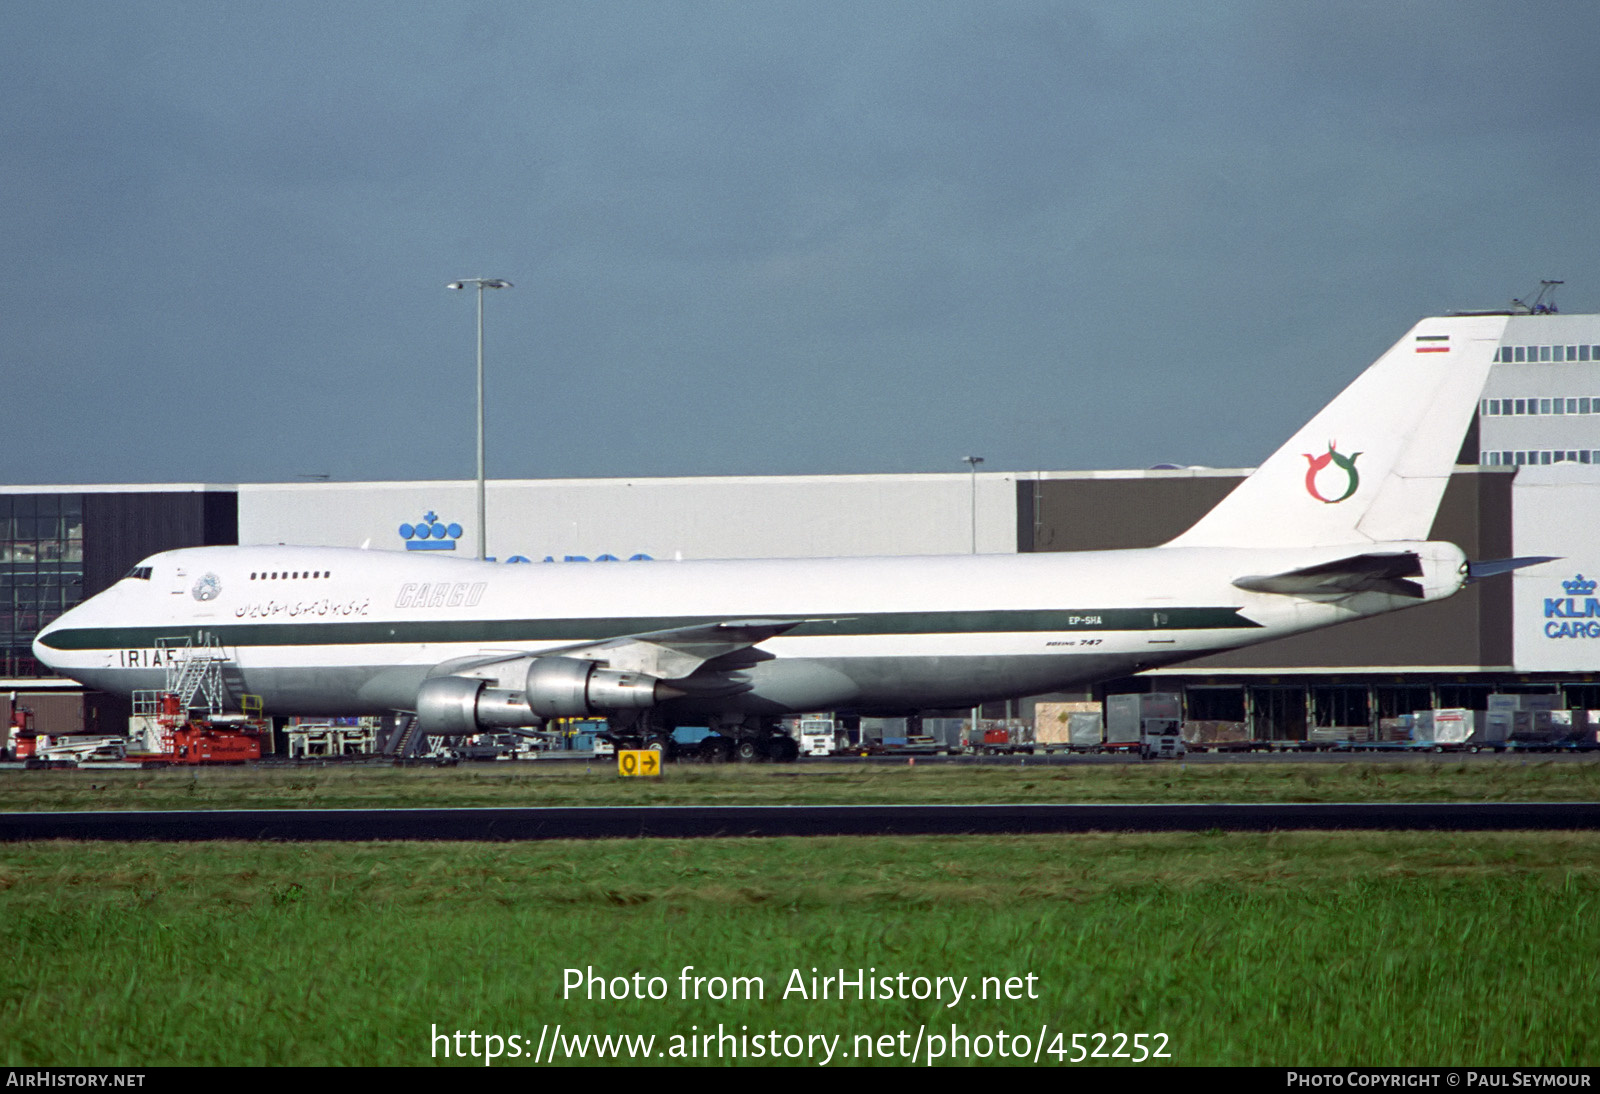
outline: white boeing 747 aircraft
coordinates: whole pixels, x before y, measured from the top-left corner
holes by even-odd
[[[659,562],[582,566],[517,566],[380,551],[283,546],[194,548],[155,554],[111,588],[64,614],[37,637],[34,654],[53,669],[92,687],[123,694],[164,687],[163,640],[215,636],[227,660],[226,680],[235,694],[260,694],[269,713],[335,716],[415,711],[420,730],[440,736],[528,726],[562,716],[604,716],[646,745],[676,724],[712,724],[744,759],[766,752],[779,715],[812,710],[913,711],[1044,693],[1442,599],[1481,573],[1503,571],[1527,560],[1507,560],[1474,570],[1456,545],[1426,539],[1505,323],[1504,316],[1429,318],[1419,323],[1200,521],[1173,541],[1151,549],[1009,555]]]

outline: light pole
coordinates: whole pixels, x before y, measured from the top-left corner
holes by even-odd
[[[976,467],[983,462],[983,457],[972,455],[962,457],[963,461],[968,463],[970,472],[969,515],[971,535],[971,553],[976,556]],[[980,707],[974,706],[972,710],[972,735],[975,744],[981,744],[982,740],[979,729]]]
[[[477,290],[477,506],[478,558],[483,561],[486,557],[485,445],[484,413],[483,294],[484,289],[501,289],[513,287],[509,281],[496,278],[470,278],[451,282],[446,286],[453,290],[461,290],[470,285],[476,286]]]
[[[962,457],[963,462],[968,463],[971,474],[970,507],[971,553],[976,555],[976,467],[984,461],[983,457],[970,455]]]

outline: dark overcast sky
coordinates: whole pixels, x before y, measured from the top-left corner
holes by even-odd
[[[1242,467],[1259,461],[1419,317],[1448,309],[1498,306],[1559,277],[1563,311],[1600,311],[1600,4],[1572,3],[615,3],[100,3],[0,0],[0,233],[0,397],[6,434],[0,482],[274,481],[322,471],[340,479],[462,478],[473,474],[473,299],[443,286],[454,277],[501,276],[516,286],[488,297],[489,467],[493,477],[959,471],[968,452],[994,470],[1144,467],[1161,461]]]

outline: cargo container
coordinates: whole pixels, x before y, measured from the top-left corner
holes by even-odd
[[[1248,750],[1256,744],[1250,737],[1246,723],[1239,721],[1209,720],[1188,720],[1183,723],[1182,731],[1185,742],[1192,750]]]
[[[1078,712],[1069,715],[1068,732],[1068,746],[1075,751],[1097,749],[1102,745],[1104,738],[1103,718],[1099,712]]]
[[[1105,702],[1105,747],[1116,750],[1131,750],[1139,747],[1144,736],[1146,722],[1153,720],[1181,724],[1182,699],[1178,693],[1154,693],[1107,695]]]

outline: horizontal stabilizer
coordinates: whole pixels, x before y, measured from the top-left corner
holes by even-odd
[[[1559,556],[1528,556],[1496,560],[1470,561],[1467,579],[1469,583],[1500,574],[1511,572],[1522,567],[1559,560]]]
[[[1339,597],[1365,592],[1378,592],[1415,599],[1424,599],[1422,584],[1406,579],[1423,576],[1421,560],[1412,552],[1362,554],[1272,575],[1252,575],[1239,578],[1232,582],[1235,587],[1251,591],[1315,598]]]

